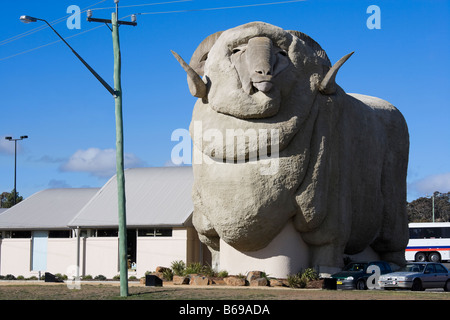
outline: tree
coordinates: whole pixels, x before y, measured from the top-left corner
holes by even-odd
[[[409,222],[432,222],[433,203],[433,199],[430,197],[421,197],[417,199],[408,203],[407,202],[407,206],[408,218]],[[445,193],[441,193],[437,191],[433,193],[434,201],[434,217],[436,222],[450,222],[450,192]]]
[[[1,193],[0,198],[0,208],[11,208],[14,204],[14,188],[10,193],[6,192]],[[23,196],[19,196],[19,192],[17,192],[16,199],[16,204],[22,201],[23,200]]]

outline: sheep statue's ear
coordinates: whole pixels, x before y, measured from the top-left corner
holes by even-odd
[[[219,37],[223,32],[219,31],[209,36],[202,41],[198,46],[194,52],[192,56],[189,64],[196,72],[196,73],[202,77],[204,76],[204,66],[207,59],[210,51],[213,46]]]
[[[313,49],[319,59],[321,59],[324,66],[328,71],[321,83],[319,87],[319,91],[323,94],[327,94],[327,95],[335,93],[336,89],[336,85],[335,78],[339,69],[348,59],[354,52],[349,53],[340,59],[336,64],[331,67],[330,61],[326,53],[316,41],[311,38],[307,35],[299,31],[293,30],[286,31],[302,40],[309,46]]]

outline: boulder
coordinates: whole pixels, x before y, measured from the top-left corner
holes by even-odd
[[[155,272],[157,272],[162,273],[167,270],[170,270],[170,268],[159,266],[157,266]]]
[[[285,282],[284,284],[283,280],[279,279],[270,279],[269,284],[272,287],[281,287],[285,286]]]
[[[255,279],[251,279],[253,280],[249,281],[250,286],[259,286],[257,287],[267,286],[268,284],[268,282],[266,278],[257,278]]]
[[[209,285],[211,284],[211,280],[207,277],[203,276],[194,276],[190,278],[190,280],[189,284],[192,285],[198,285],[200,286]]]
[[[173,278],[173,283],[174,285],[178,285],[189,284],[190,279],[189,278],[189,277],[184,276],[180,276],[174,275]]]
[[[231,286],[245,286],[246,284],[246,280],[243,278],[235,276],[231,276],[224,278],[224,281],[226,285]]]
[[[249,283],[252,280],[260,278],[264,277],[263,276],[263,272],[261,271],[252,271],[248,272],[246,279]]]

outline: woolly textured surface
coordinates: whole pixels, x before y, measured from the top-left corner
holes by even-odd
[[[344,254],[357,254],[370,246],[383,258],[402,265],[408,237],[406,209],[406,175],[409,146],[409,136],[404,118],[396,108],[382,99],[360,95],[349,95],[334,82],[338,68],[330,68],[323,50],[300,32],[289,31],[261,22],[253,22],[223,32],[198,50],[207,50],[193,55],[204,60],[196,66],[204,73],[203,79],[207,87],[207,95],[198,100],[194,108],[190,130],[194,145],[194,188],[193,192],[194,210],[193,223],[200,235],[200,239],[210,247],[214,256],[219,257],[220,240],[242,252],[257,251],[266,247],[279,233],[291,219],[295,228],[309,247],[311,255],[308,265],[333,268],[342,266]],[[264,152],[269,152],[271,156],[264,158]],[[262,81],[270,84],[254,85]]]

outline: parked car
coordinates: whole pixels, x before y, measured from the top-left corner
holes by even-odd
[[[384,261],[371,261],[369,262],[354,262],[350,263],[344,267],[342,271],[341,271],[330,276],[332,279],[336,279],[336,289],[352,289],[363,290],[367,289],[367,280],[372,273],[367,273],[367,268],[372,265],[377,265],[380,269],[380,274],[386,274],[392,272],[390,265]]]
[[[450,275],[448,269],[440,263],[422,262],[414,262],[410,263],[407,263],[405,267],[396,272],[390,273],[380,276],[379,281],[380,288],[389,289],[400,288],[409,289],[416,291],[421,291],[430,288],[444,288],[445,291],[450,291]]]

